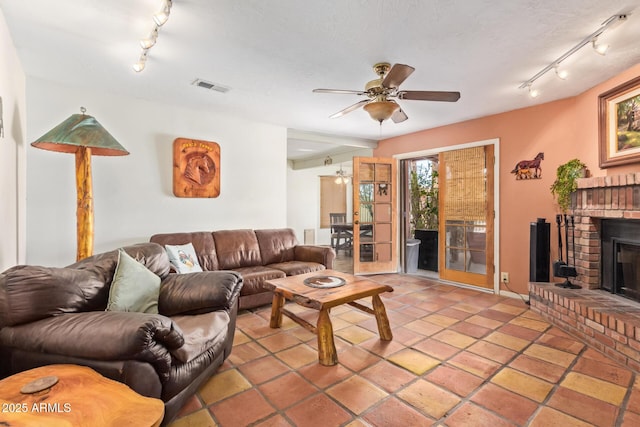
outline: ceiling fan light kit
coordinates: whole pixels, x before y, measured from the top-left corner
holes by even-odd
[[[390,118],[395,124],[405,121],[408,117],[401,107],[394,99],[426,101],[435,101],[456,102],[460,97],[460,92],[424,91],[409,91],[399,90],[399,86],[414,72],[414,68],[404,64],[392,64],[385,62],[374,64],[373,69],[379,78],[369,81],[365,86],[364,91],[331,89],[313,89],[314,93],[348,94],[367,97],[368,99],[362,100],[331,115],[330,119],[340,117],[361,107],[369,114],[371,118],[381,124]]]
[[[540,92],[532,87],[533,83],[549,71],[553,69],[560,79],[565,80],[568,76],[568,71],[559,69],[560,64],[587,44],[591,44],[595,52],[604,56],[609,46],[608,44],[598,43],[598,38],[608,29],[610,29],[619,24],[626,21],[628,13],[615,14],[603,22],[599,28],[587,36],[573,47],[519,86],[520,89],[527,89],[528,93],[531,98],[535,98],[539,96]]]
[[[363,108],[369,114],[371,118],[381,123],[386,120],[392,117],[393,114],[399,109],[399,105],[393,101],[386,101],[378,101],[370,102],[364,105]]]

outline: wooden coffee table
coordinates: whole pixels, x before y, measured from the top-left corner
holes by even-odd
[[[348,304],[360,310],[375,315],[381,340],[392,341],[392,333],[384,305],[380,298],[379,294],[393,291],[393,287],[371,281],[365,278],[331,270],[324,270],[316,272],[265,281],[265,286],[274,292],[270,324],[270,328],[279,328],[282,324],[282,314],[286,316],[317,335],[318,343],[319,363],[326,366],[336,365],[338,360],[335,346],[333,329],[329,315],[331,308],[344,304]],[[302,306],[320,311],[316,327],[283,307],[286,300],[292,301]],[[355,301],[368,297],[372,298],[372,309]],[[305,281],[312,283],[305,285]],[[340,285],[341,280],[345,284]]]
[[[164,403],[158,399],[141,396],[126,385],[104,377],[88,367],[73,365],[48,365],[18,373],[0,381],[0,426],[46,426],[50,427],[67,426],[71,427],[84,426],[88,427],[107,426],[135,426],[142,427],[159,426],[164,416]],[[48,376],[57,376],[58,382],[45,390],[30,394],[21,393],[23,385]]]

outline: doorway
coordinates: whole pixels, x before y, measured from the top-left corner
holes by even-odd
[[[427,264],[425,259],[420,259],[416,274],[471,286],[489,289],[496,288],[495,261],[497,232],[494,226],[497,201],[495,185],[495,156],[498,140],[491,140],[466,145],[403,155],[400,164],[401,229],[403,242],[401,246],[404,271],[411,272],[411,267],[406,263],[410,260],[412,239],[419,239],[422,246],[425,239],[422,235],[420,217],[426,208],[437,214],[435,230],[426,239],[437,240],[437,267],[433,267],[433,255],[428,256],[432,263]],[[416,192],[416,181],[428,184],[426,189]],[[436,207],[428,205],[430,199],[437,199]],[[426,256],[422,253],[419,258]]]
[[[439,154],[402,160],[401,165],[402,182],[405,188],[403,200],[403,209],[405,222],[403,226],[405,231],[406,249],[404,272],[416,273],[419,269],[421,274],[437,277],[438,261],[439,188],[438,184],[439,168]]]

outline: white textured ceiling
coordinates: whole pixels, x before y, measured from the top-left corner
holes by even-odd
[[[26,74],[76,87],[99,89],[112,93],[234,115],[302,131],[376,140],[576,95],[640,62],[640,0],[268,0],[174,0],[169,21],[161,28],[157,44],[151,49],[146,69],[137,75],[131,67],[141,53],[138,41],[153,28],[152,15],[160,9],[163,0],[0,0],[0,5]],[[417,69],[400,87],[406,90],[461,91],[461,99],[457,103],[410,101],[399,101],[410,119],[402,123],[385,122],[381,127],[361,109],[334,120],[328,116],[362,99],[354,95],[313,94],[313,88],[363,89],[366,82],[375,78],[371,66],[378,61],[409,64]],[[605,33],[602,39],[612,45],[606,56],[596,55],[588,45],[564,63],[572,74],[566,82],[555,78],[553,71],[539,79],[540,97],[533,101],[518,86],[599,27],[610,16],[624,12],[631,13],[626,22]],[[196,77],[231,88],[224,94],[191,86]]]

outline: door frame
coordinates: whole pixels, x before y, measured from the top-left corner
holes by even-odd
[[[493,188],[494,196],[494,210],[495,214],[494,221],[494,267],[493,290],[495,294],[505,293],[500,290],[499,273],[500,260],[499,256],[500,242],[499,236],[500,226],[500,196],[499,192],[500,174],[500,138],[494,138],[492,139],[482,140],[473,142],[435,148],[393,155],[392,157],[398,160],[402,160],[432,155],[438,154],[442,152],[476,147],[490,145],[494,145],[494,184]],[[401,249],[406,243],[406,238],[404,234],[404,230],[398,227],[398,243]],[[404,264],[405,251],[399,250],[400,257],[398,261],[400,266]],[[397,185],[401,186],[400,171],[401,167],[397,167]],[[400,209],[402,205],[402,200],[396,200]],[[403,211],[398,210],[398,216],[403,215]],[[403,193],[398,186],[398,194]],[[482,289],[474,286],[474,289]],[[461,284],[467,286],[471,285]]]

